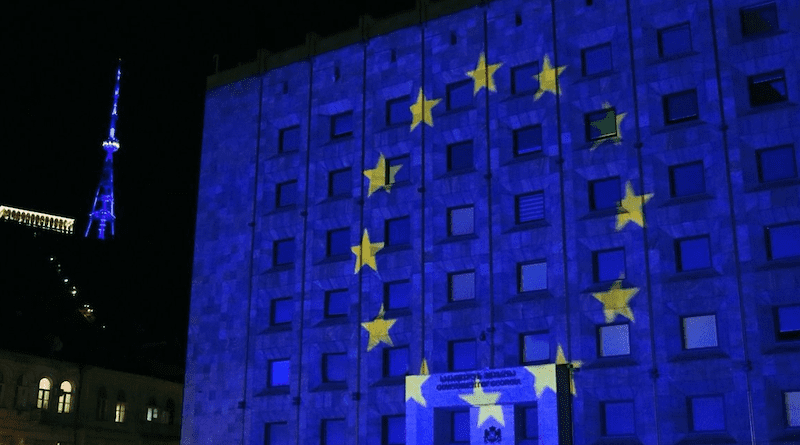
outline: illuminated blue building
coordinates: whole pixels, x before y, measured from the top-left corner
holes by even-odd
[[[220,444],[451,444],[455,443],[584,444],[797,443],[800,437],[800,188],[797,153],[800,40],[797,5],[787,0],[759,3],[751,1],[546,1],[422,2],[417,11],[377,23],[365,18],[359,29],[326,39],[308,38],[306,46],[277,54],[261,53],[255,62],[208,78],[184,404],[183,443]]]

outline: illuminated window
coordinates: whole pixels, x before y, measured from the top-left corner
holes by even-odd
[[[542,151],[542,129],[541,125],[534,125],[514,130],[513,134],[514,154],[516,156],[521,156]]]
[[[698,396],[689,398],[690,426],[690,430],[699,432],[710,431],[721,431],[725,430],[723,398],[720,396]]]
[[[539,73],[539,69],[538,62],[528,63],[511,68],[512,90],[512,94],[534,93],[538,89],[539,86],[536,77]]]
[[[783,70],[751,76],[748,77],[748,84],[750,103],[751,106],[761,106],[785,101],[788,99],[785,75]]]
[[[350,167],[345,169],[337,170],[329,173],[328,190],[328,194],[330,197],[343,196],[352,196],[352,175]]]
[[[515,196],[515,209],[516,223],[518,224],[540,220],[544,219],[544,196],[543,192],[535,192]]]
[[[781,147],[763,149],[756,151],[759,181],[763,183],[785,179],[797,178],[797,165],[793,146],[783,146]]]
[[[549,362],[550,358],[550,343],[549,334],[545,332],[529,333],[520,335],[520,349],[521,365],[539,364]]]
[[[410,96],[403,96],[398,98],[392,99],[386,102],[386,125],[406,124],[411,124],[410,101]]]
[[[295,245],[294,238],[288,238],[290,239],[279,240],[274,242],[273,257],[273,262],[274,266],[278,266],[291,265],[294,261]]]
[[[598,282],[613,281],[621,278],[625,278],[626,270],[624,248],[615,249],[593,252],[594,276],[594,281]]]
[[[785,306],[774,308],[776,325],[776,339],[780,341],[785,341],[800,340],[800,305],[795,305],[791,306]]]
[[[787,425],[789,427],[800,427],[800,391],[788,391],[783,393]]]
[[[689,23],[685,23],[665,28],[658,30],[659,57],[666,58],[692,52],[691,31]]]
[[[383,348],[383,377],[398,377],[407,375],[409,371],[409,363],[408,346],[400,346],[402,347]]]
[[[750,36],[772,32],[778,29],[778,16],[776,4],[773,2],[753,6],[740,9],[741,24],[743,36]]]
[[[346,317],[348,313],[349,303],[349,297],[347,289],[335,290],[327,291],[325,297],[325,317],[329,318]]]
[[[283,153],[288,152],[297,151],[300,147],[300,126],[294,126],[286,128],[280,130],[279,139],[279,152]]]
[[[352,110],[344,113],[338,114],[331,117],[331,138],[340,138],[352,136],[353,132],[353,115]]]
[[[604,357],[621,356],[630,355],[629,324],[618,324],[616,325],[607,325],[598,327],[599,337],[599,356]]]
[[[63,381],[60,386],[60,392],[58,401],[57,412],[60,413],[70,413],[71,409],[72,395],[72,387],[71,383],[67,381]]]
[[[677,197],[693,195],[705,192],[704,169],[703,161],[698,161],[690,163],[672,166],[669,168],[670,182],[670,193],[672,197]]]
[[[698,109],[697,94],[696,89],[687,91],[665,95],[662,99],[665,121],[666,124],[671,124],[699,119]]]
[[[520,445],[536,445],[539,437],[538,430],[538,410],[537,405],[522,405],[520,404],[515,406],[515,419],[516,437]]]
[[[769,260],[773,260],[787,258],[792,258],[800,256],[800,224],[795,223],[791,224],[786,224],[775,226],[769,226],[765,228],[765,237],[767,241],[767,256]]]
[[[612,208],[616,208],[621,199],[621,190],[619,177],[612,177],[589,182],[589,204],[591,210],[598,210]]]
[[[590,48],[582,49],[582,55],[583,75],[586,76],[608,72],[612,70],[612,58],[611,43],[605,43]]]
[[[469,170],[474,169],[473,145],[472,141],[467,141],[447,146],[447,170],[453,172]]]
[[[326,353],[322,355],[323,382],[328,383],[338,383],[345,382],[347,365],[347,357],[345,353]]]
[[[342,228],[340,229],[329,230],[327,233],[327,256],[332,257],[349,255],[351,253],[350,246],[350,228]]]
[[[271,305],[270,324],[274,326],[281,325],[286,325],[291,323],[293,311],[293,302],[291,298],[277,298],[271,300]]]
[[[586,141],[596,141],[611,137],[615,137],[618,135],[617,130],[615,107],[605,109],[585,114]]]
[[[346,434],[345,423],[345,419],[322,419],[321,445],[345,445]]]
[[[477,364],[477,346],[475,340],[464,340],[450,341],[448,345],[448,363],[449,371],[457,371],[472,370],[476,368]]]
[[[297,200],[297,180],[292,180],[277,185],[276,190],[276,207],[279,208],[295,205]]]
[[[147,422],[153,422],[158,420],[159,410],[156,405],[155,399],[150,398],[148,402],[146,418]]]
[[[289,430],[287,422],[274,422],[265,424],[265,439],[264,441],[265,445],[285,445],[288,441]]]
[[[387,159],[386,162],[386,176],[387,180],[391,178],[390,173],[392,166],[401,166],[401,168],[395,172],[395,184],[406,183],[410,181],[410,167],[411,167],[409,154]]]
[[[462,207],[448,208],[448,236],[454,236],[470,234],[474,232],[474,206],[464,206]]]
[[[48,409],[49,403],[50,394],[52,386],[52,382],[48,378],[44,377],[39,382],[37,400],[37,408],[42,409]]]
[[[385,243],[387,247],[392,246],[405,246],[410,244],[410,218],[407,216],[398,218],[385,220]]]
[[[123,391],[119,391],[117,397],[117,402],[115,406],[115,423],[125,423],[126,403],[125,395]]]
[[[518,292],[525,292],[543,290],[547,288],[547,275],[546,262],[540,261],[539,262],[523,263],[518,264]]]
[[[98,389],[97,400],[97,405],[96,420],[102,421],[106,420],[107,410],[107,393],[105,387],[101,387]]]
[[[676,240],[675,244],[676,258],[676,265],[677,271],[686,271],[709,268],[711,267],[710,250],[710,243],[709,236],[704,236],[680,239]]]
[[[470,444],[470,415],[469,410],[455,410],[450,413],[450,445],[461,444]]]
[[[462,272],[452,273],[448,275],[449,301],[453,302],[457,301],[472,300],[475,298],[475,280],[474,271],[466,271]]]
[[[288,358],[281,359],[269,360],[268,365],[268,386],[275,387],[287,386],[289,383],[289,374],[290,362]]]
[[[466,80],[447,85],[447,110],[453,110],[470,106],[473,100],[473,80]]]
[[[712,348],[718,346],[716,316],[712,315],[708,315],[685,317],[682,318],[682,326],[684,343],[683,344],[684,349]]]
[[[384,305],[387,310],[408,308],[409,306],[411,291],[411,286],[409,280],[404,280],[402,281],[388,282],[384,284]]]
[[[406,441],[405,436],[405,416],[401,415],[386,415],[382,417],[382,436],[381,445],[405,445]]]
[[[621,401],[617,402],[608,402],[602,403],[601,416],[602,416],[603,434],[608,436],[625,435],[635,434],[634,411],[634,405],[632,401]]]

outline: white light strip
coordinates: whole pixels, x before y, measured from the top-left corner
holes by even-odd
[[[0,219],[8,220],[33,227],[45,229],[66,234],[73,234],[74,226],[75,219],[20,209],[4,206],[0,206]]]

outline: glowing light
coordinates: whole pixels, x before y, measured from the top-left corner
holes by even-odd
[[[67,234],[72,234],[75,219],[55,215],[32,211],[5,206],[0,206],[0,219],[8,220],[36,228],[51,230],[57,232]],[[51,261],[54,261],[54,257],[51,257]]]

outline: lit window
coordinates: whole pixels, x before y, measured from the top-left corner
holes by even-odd
[[[338,383],[345,382],[347,366],[347,357],[345,353],[325,353],[322,357],[323,378],[323,382],[328,383]]]
[[[407,375],[409,370],[409,362],[408,347],[404,346],[403,347],[383,348],[383,377],[399,377]]]
[[[546,262],[534,262],[530,263],[520,263],[518,266],[518,292],[525,292],[543,290],[547,288],[547,273]]]
[[[514,130],[513,134],[514,154],[516,156],[520,156],[543,151],[542,150],[542,129],[541,125],[534,125]]]
[[[725,430],[723,399],[721,396],[700,396],[696,397],[690,397],[689,402],[690,419],[691,421],[690,430],[699,432],[708,431],[721,431]]]
[[[450,418],[451,428],[451,445],[458,444],[466,444],[470,443],[470,414],[468,410],[459,410],[451,412]]]
[[[353,115],[352,111],[351,111],[331,116],[331,138],[340,138],[350,136],[353,134]]]
[[[784,400],[787,424],[788,427],[800,427],[800,391],[788,391],[784,393]]]
[[[411,289],[410,282],[407,280],[401,281],[389,282],[384,284],[384,303],[386,310],[409,308]]]
[[[274,266],[280,266],[289,265],[294,262],[295,245],[293,237],[289,239],[279,240],[274,242],[273,256],[274,262]]]
[[[707,268],[711,268],[710,249],[710,243],[708,235],[697,237],[680,239],[675,242],[676,256],[676,265],[677,271],[687,271]]]
[[[635,420],[634,406],[632,401],[621,401],[619,402],[606,402],[602,404],[602,409],[601,414],[603,418],[602,422],[604,435],[612,436],[619,435],[626,435],[635,434],[635,427],[634,418]]]
[[[289,432],[288,426],[286,422],[265,423],[265,445],[282,445],[287,443]]]
[[[593,252],[594,274],[594,281],[598,282],[613,281],[621,278],[625,278],[626,267],[625,262],[625,253],[623,248]]]
[[[330,257],[341,256],[350,254],[350,228],[342,228],[340,229],[329,230],[327,233],[327,256]]]
[[[512,88],[512,94],[532,93],[538,90],[539,86],[535,76],[539,74],[538,61],[525,64],[511,68]]]
[[[277,185],[276,190],[276,207],[279,208],[295,205],[297,198],[297,180],[292,180]]]
[[[535,192],[515,196],[515,205],[516,223],[518,224],[540,220],[544,219],[544,192]]]
[[[323,419],[322,424],[321,445],[345,445],[345,441],[346,437],[345,432],[345,419]]]
[[[300,126],[294,126],[280,130],[279,141],[279,152],[283,153],[288,152],[295,151],[299,150],[300,146]]]
[[[452,273],[448,275],[449,293],[449,301],[453,302],[467,300],[473,300],[475,297],[475,277],[473,271],[466,271],[464,272]]]
[[[515,408],[515,417],[516,437],[521,443],[526,445],[530,444],[532,445],[536,444],[539,437],[538,432],[538,407],[535,405],[517,405]]]
[[[550,342],[548,333],[530,333],[520,335],[521,357],[521,363],[527,365],[537,363],[548,362],[550,359]]]
[[[797,165],[793,146],[783,146],[780,147],[758,150],[756,154],[758,170],[759,182],[763,183],[797,177]]]
[[[155,400],[151,398],[148,402],[147,412],[146,419],[149,422],[155,421],[158,419],[159,411],[157,407],[156,406]]]
[[[599,351],[601,357],[606,357],[630,355],[629,324],[619,324],[617,325],[608,325],[599,327]]]
[[[669,167],[670,183],[670,193],[672,197],[688,196],[705,192],[704,169],[703,161],[694,162]]]
[[[607,138],[617,136],[617,129],[615,108],[614,107],[588,113],[585,116],[586,141],[596,141]]]
[[[448,357],[449,371],[457,371],[472,370],[476,368],[477,364],[477,348],[475,340],[460,340],[458,341],[451,341],[448,345]]]
[[[448,236],[454,236],[472,234],[474,231],[474,206],[465,206],[463,207],[448,208]]]
[[[666,124],[672,124],[691,120],[695,120],[699,118],[697,95],[696,89],[663,96],[662,98],[665,121]]]
[[[617,206],[621,199],[621,190],[619,177],[612,177],[589,182],[589,204],[591,210],[598,210],[611,208],[616,209]]]
[[[275,360],[270,360],[268,364],[269,366],[268,371],[268,386],[273,387],[289,386],[289,370],[290,364],[289,359],[277,359]]]
[[[271,309],[270,324],[274,326],[281,325],[285,325],[291,323],[293,311],[293,302],[291,298],[277,298],[271,300]]]
[[[405,445],[406,441],[405,436],[405,417],[402,415],[387,415],[382,417],[382,438],[381,445]]]
[[[658,30],[658,34],[659,56],[665,58],[692,52],[691,32],[689,23],[680,24]]]
[[[107,393],[105,388],[101,387],[98,391],[97,400],[97,406],[96,419],[100,421],[106,420],[107,402]]]
[[[393,99],[386,102],[386,125],[407,124],[411,124],[411,115],[409,107],[410,100],[410,96],[405,96]]]
[[[397,166],[401,166],[401,168],[395,172],[395,184],[405,183],[410,181],[410,159],[409,155],[403,155],[397,157],[386,159],[386,177],[387,179],[391,178],[390,173],[392,167]]]
[[[778,226],[770,226],[765,228],[765,236],[767,240],[767,248],[768,246],[767,256],[769,260],[788,258],[800,256],[800,224],[786,224]]]
[[[700,316],[683,317],[682,322],[684,345],[685,349],[709,348],[718,346],[716,319],[716,315],[704,315]]]
[[[473,82],[470,80],[463,81],[447,85],[447,110],[453,110],[470,106],[473,100]]]
[[[740,9],[742,32],[743,36],[751,36],[770,32],[778,29],[778,16],[776,4],[773,2],[744,8]]]
[[[37,408],[42,409],[48,409],[49,405],[49,401],[52,384],[50,380],[45,377],[39,381],[37,401]]]
[[[352,193],[352,176],[350,167],[345,169],[337,170],[329,173],[329,182],[328,193],[330,197],[341,196],[350,196]]]
[[[386,246],[401,246],[410,244],[410,219],[407,215],[406,217],[385,220],[385,242]]]
[[[609,42],[589,48],[583,49],[582,52],[583,76],[587,76],[608,72],[612,70],[612,56],[611,45]]]
[[[123,391],[119,391],[117,397],[117,402],[115,406],[115,423],[125,423],[126,406],[126,402],[125,395]]]
[[[71,409],[72,387],[71,383],[67,381],[63,381],[60,386],[60,392],[57,409],[58,413],[70,413]]]
[[[751,76],[748,77],[749,97],[751,106],[759,106],[786,101],[788,99],[785,75],[783,70]]]
[[[800,305],[795,305],[793,306],[785,306],[775,308],[776,329],[776,336],[777,340],[782,341],[800,340]]]
[[[447,167],[448,171],[460,171],[469,170],[474,168],[473,145],[472,141],[467,141],[447,146]]]
[[[349,301],[348,291],[344,288],[339,290],[333,290],[326,292],[325,299],[325,317],[327,318],[344,317],[348,315]]]

